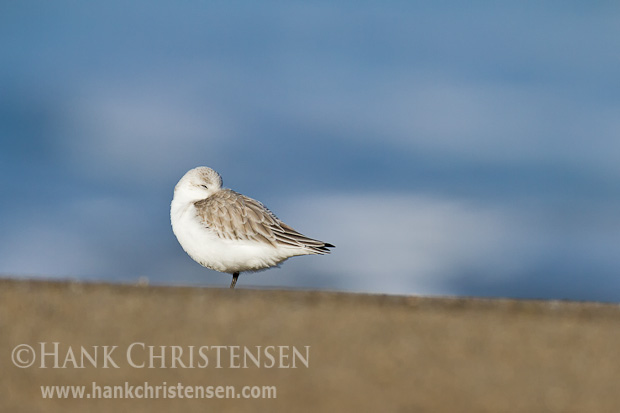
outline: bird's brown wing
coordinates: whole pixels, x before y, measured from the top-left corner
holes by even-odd
[[[261,242],[275,246],[285,246],[306,249],[309,253],[322,254],[329,253],[328,247],[333,247],[332,245],[306,237],[281,221],[268,209],[260,202],[228,189],[223,189],[205,199],[195,202],[195,206],[199,217],[203,225],[215,232],[221,239],[236,240],[249,240]]]

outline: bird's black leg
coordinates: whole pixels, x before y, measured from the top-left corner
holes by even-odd
[[[239,272],[235,272],[233,275],[232,281],[230,287],[230,289],[234,289],[238,278],[239,276]]]

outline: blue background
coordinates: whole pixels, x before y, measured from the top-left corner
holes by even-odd
[[[132,283],[145,276],[154,284],[227,286],[231,277],[199,267],[179,247],[168,222],[173,186],[187,170],[203,164],[221,172],[226,186],[262,201],[283,220],[304,234],[336,244],[333,255],[292,258],[279,269],[241,276],[238,286],[328,289],[397,294],[463,295],[620,301],[620,8],[613,2],[357,2],[113,1],[101,2],[61,1],[4,1],[0,6],[0,273],[6,276],[85,279]]]

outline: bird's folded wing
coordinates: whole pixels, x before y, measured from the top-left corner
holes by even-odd
[[[260,202],[230,190],[223,189],[203,200],[194,203],[199,217],[204,226],[214,231],[221,239],[238,240],[249,240],[261,242],[276,246],[286,246],[310,249],[316,253],[329,253],[326,247],[331,245],[306,237],[281,221],[268,209]]]

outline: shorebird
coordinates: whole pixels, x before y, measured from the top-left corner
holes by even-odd
[[[197,167],[187,172],[175,186],[173,199],[171,203],[171,222],[173,231],[183,249],[194,260],[203,266],[217,271],[233,274],[230,289],[234,288],[241,272],[257,271],[276,266],[289,258],[294,256],[314,254],[329,254],[334,245],[306,237],[280,220],[260,202],[229,189],[222,187],[223,183],[221,176],[209,167]]]

